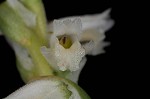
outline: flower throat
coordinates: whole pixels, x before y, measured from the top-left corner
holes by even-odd
[[[67,49],[71,47],[72,43],[72,41],[70,37],[65,35],[58,37],[59,41],[59,45],[60,44],[65,48]]]

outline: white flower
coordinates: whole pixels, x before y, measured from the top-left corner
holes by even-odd
[[[79,65],[82,60],[83,57],[87,54],[92,55],[96,55],[104,52],[103,48],[109,44],[109,43],[103,41],[105,37],[105,35],[104,33],[112,27],[114,23],[114,21],[109,18],[110,9],[109,9],[101,14],[89,15],[80,16],[80,18],[76,16],[72,17],[63,18],[58,20],[54,20],[54,22],[49,24],[48,27],[48,31],[52,33],[50,37],[50,47],[48,50],[46,47],[42,47],[41,50],[46,59],[48,60],[51,65],[58,69],[58,66],[60,70],[64,71],[68,69],[71,71],[75,71],[79,69]],[[71,41],[73,41],[71,47],[67,49],[62,46],[59,42],[60,42],[59,39],[60,35],[63,39],[63,35],[64,37],[66,36],[70,37]],[[75,82],[78,78],[78,77],[74,79]],[[75,74],[77,73],[73,73],[73,75]],[[65,37],[64,40],[66,39]],[[78,72],[77,75],[79,74]]]
[[[80,40],[80,36],[82,31],[82,26],[80,18],[73,18],[73,19],[55,20],[54,19],[53,26],[53,34],[50,35],[50,47],[48,50],[46,47],[42,47],[41,50],[46,59],[48,60],[50,64],[56,68],[59,67],[59,70],[64,71],[66,70],[75,71],[79,69],[79,64],[82,59],[83,58],[85,54],[85,50],[81,45],[79,41]],[[68,47],[65,47],[66,43]],[[49,59],[54,58],[51,60]]]
[[[82,89],[75,84],[67,80],[61,78],[61,79],[57,77],[51,76],[49,77],[47,77],[33,81],[27,84],[11,94],[5,98],[3,99],[81,99],[85,98],[86,99],[90,99],[88,95],[82,90],[84,89]]]
[[[32,59],[29,54],[28,50],[24,48],[20,45],[15,42],[13,42],[7,39],[7,40],[14,50],[18,61],[20,62],[20,64],[22,67],[23,68],[28,71],[32,70],[34,68],[34,64]]]

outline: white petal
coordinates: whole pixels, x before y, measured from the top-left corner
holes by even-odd
[[[68,19],[72,20],[76,18],[80,17],[82,24],[82,30],[93,29],[97,29],[97,28],[102,31],[104,32],[108,30],[114,25],[114,21],[113,20],[109,18],[109,14],[111,10],[112,9],[108,9],[102,13],[98,14],[88,15],[77,16],[73,16],[69,17],[61,18],[58,20],[63,20]],[[51,24],[53,23],[48,23]],[[51,26],[50,24],[49,26]]]
[[[56,42],[52,43],[54,44],[53,47],[54,48],[49,48],[49,49],[45,47],[41,47],[41,51],[43,55],[49,63],[51,65],[57,70],[65,71],[66,70],[75,71],[79,69],[79,66],[80,62],[84,56],[85,55],[85,51],[82,47],[80,43],[77,41],[74,42],[72,46],[68,49],[66,49],[61,45],[59,43],[57,39]]]
[[[90,30],[83,31],[82,35],[81,36],[81,41],[80,41],[82,45],[86,52],[86,54],[92,55],[96,55],[100,53],[103,53],[105,51],[101,50],[104,48],[103,43],[105,41],[103,41],[105,37],[104,33],[103,32],[99,32],[99,31],[95,29],[96,30],[88,29]],[[82,43],[82,42],[86,42],[87,43]]]
[[[67,18],[69,19],[59,20],[54,20],[53,25],[53,26],[50,23],[50,27],[53,27],[53,33],[51,34],[50,39],[50,49],[52,49],[52,53],[54,54],[55,60],[57,64],[56,66],[60,67],[59,68],[59,70],[64,71],[66,70],[75,71],[79,69],[79,64],[82,59],[82,58],[85,54],[85,50],[84,49],[79,42],[79,38],[82,31],[82,24],[80,18],[75,18],[71,19]],[[65,48],[61,45],[60,44],[58,39],[57,36],[61,36],[63,35],[68,35],[71,39],[72,43],[71,47],[67,49]]]
[[[81,36],[81,42],[84,41],[91,41],[92,39],[93,43],[88,43],[83,45],[83,46],[85,49],[87,54],[91,55],[95,55],[100,54],[106,52],[103,49],[104,47],[109,45],[110,44],[103,41],[105,37],[105,34],[104,33],[113,26],[114,22],[114,21],[109,18],[110,9],[107,10],[101,14],[90,15],[86,15],[82,17],[81,18],[83,25],[82,24],[83,28],[83,32]],[[92,47],[93,45],[93,49],[91,49]]]
[[[109,45],[111,44],[109,42],[105,42],[101,41],[102,42],[98,42],[96,46],[87,54],[92,55],[96,55],[100,54],[105,53],[105,52],[104,48]]]
[[[105,37],[105,34],[104,33],[108,30],[114,25],[114,22],[111,18],[110,20],[109,14],[111,10],[112,9],[109,9],[100,14],[88,15],[86,15],[80,16],[80,18],[82,22],[82,30],[83,30],[80,36],[82,37],[80,38],[78,37],[80,41],[81,42],[85,42],[83,41],[90,42],[83,45],[83,46],[86,52],[86,54],[95,55],[102,53],[104,53],[104,52],[103,48],[108,45],[109,45],[109,44],[103,41]],[[79,16],[74,16],[70,17],[62,18],[59,20],[64,20],[69,18],[70,20],[74,19]]]
[[[59,66],[60,70],[64,71],[68,69],[71,71],[75,71],[79,69],[79,64],[85,54],[85,50],[81,47],[81,44],[77,41],[75,42],[74,42],[72,46],[68,49],[66,49],[59,44],[56,44],[55,53],[56,59],[58,64],[57,65]]]
[[[71,73],[67,75],[67,78],[76,83],[78,82],[79,76],[81,72],[81,71],[83,68],[87,60],[85,56],[80,63],[79,65],[79,69],[76,71],[69,72]]]
[[[77,34],[77,35],[81,33],[82,29],[81,31],[82,27],[82,24],[80,18],[71,19],[67,18],[68,19],[60,20],[54,20],[53,25],[53,30],[52,30],[56,36],[58,36],[66,34],[70,35],[73,34]],[[51,29],[51,25],[49,25],[50,27]]]
[[[92,40],[87,43],[82,45],[85,50],[85,53],[88,54],[92,51],[95,46],[94,40],[93,42]]]
[[[42,46],[41,49],[40,49],[42,54],[50,65],[55,69],[58,70],[57,64],[56,61],[53,50],[49,48],[47,48],[44,46]]]
[[[31,70],[34,66],[33,61],[28,52],[27,49],[24,48],[20,45],[14,42],[8,40],[8,41],[14,49],[14,50],[16,54],[17,58],[19,61],[21,65],[22,67],[23,65],[23,68],[27,70]]]
[[[22,18],[26,25],[30,27],[34,27],[36,24],[36,15],[25,7],[19,0],[7,0],[8,5],[14,9],[16,12],[17,10],[17,12]]]
[[[100,30],[104,32],[111,28],[113,26],[114,22],[114,21],[109,18],[109,14],[111,10],[112,9],[109,9],[100,14],[88,15],[82,16],[81,18],[83,29],[83,30],[90,29],[94,29],[98,28]]]

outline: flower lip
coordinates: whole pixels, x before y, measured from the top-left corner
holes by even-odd
[[[71,71],[75,71],[79,69],[79,64],[82,60],[82,59],[85,55],[85,50],[82,46],[79,41],[80,41],[80,37],[82,33],[82,24],[80,18],[76,18],[72,19],[56,20],[53,21],[53,32],[50,36],[50,51],[43,50],[44,56],[49,60],[48,58],[53,56],[53,60],[55,61],[49,61],[49,63],[55,65],[52,67],[56,67],[56,71],[58,69],[62,71],[66,71],[67,70]],[[46,55],[45,53],[49,53],[49,55]]]

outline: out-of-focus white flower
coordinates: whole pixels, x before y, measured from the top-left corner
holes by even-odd
[[[54,66],[55,68],[59,67],[60,70],[64,71],[68,69],[71,71],[75,71],[79,69],[79,65],[82,60],[83,56],[87,54],[91,55],[95,55],[99,54],[104,53],[104,52],[103,48],[108,45],[110,44],[108,43],[103,41],[105,37],[105,35],[104,33],[112,27],[114,23],[114,21],[109,18],[110,9],[107,10],[101,14],[89,15],[79,16],[81,17],[76,16],[64,18],[62,18],[58,20],[54,20],[54,22],[49,24],[48,27],[48,31],[52,33],[50,36],[50,47],[48,50],[46,47],[42,47],[41,50],[46,59],[48,60],[50,64]],[[60,42],[59,39],[60,38],[62,37],[65,43],[65,36],[69,36],[72,42],[72,43],[71,47],[67,49],[62,46],[59,42]],[[77,77],[74,81],[75,81],[79,78]],[[75,74],[77,73],[73,73],[73,75]]]
[[[20,45],[7,39],[7,40],[14,50],[18,61],[19,61],[22,67],[23,68],[28,71],[32,70],[32,69],[34,66],[33,61],[29,54],[27,49],[24,48]]]
[[[29,83],[22,87],[5,98],[3,99],[90,99],[89,97],[80,87],[73,83],[65,79],[60,78],[51,76],[49,77],[48,77],[36,80]]]

